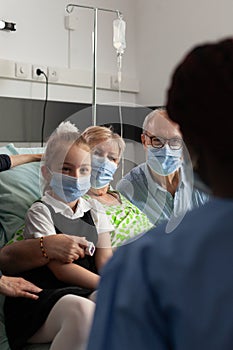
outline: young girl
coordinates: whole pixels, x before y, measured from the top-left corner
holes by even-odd
[[[6,330],[12,350],[21,349],[27,343],[52,342],[51,349],[62,349],[73,350],[84,349],[94,309],[94,303],[89,299],[93,291],[97,288],[99,280],[98,272],[112,255],[111,245],[109,232],[113,229],[107,218],[101,205],[95,200],[87,201],[81,197],[90,189],[91,161],[90,150],[85,140],[71,123],[67,122],[60,125],[48,141],[45,153],[44,163],[41,169],[45,184],[45,193],[41,200],[33,204],[27,213],[24,232],[25,238],[40,237],[40,248],[45,259],[50,259],[47,255],[43,237],[47,235],[63,233],[83,237],[83,254],[72,263],[64,264],[54,260],[49,261],[47,265],[24,273],[23,276],[43,289],[36,301],[30,300],[7,298],[5,304]],[[88,241],[92,243],[96,248],[94,255],[88,255]]]

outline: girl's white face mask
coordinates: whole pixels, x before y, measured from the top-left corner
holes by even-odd
[[[78,178],[74,177],[64,174],[56,172],[50,172],[52,175],[50,182],[50,186],[56,195],[60,198],[67,203],[69,203],[79,199],[81,197],[86,193],[87,193],[91,186],[90,179],[91,175],[82,176]]]

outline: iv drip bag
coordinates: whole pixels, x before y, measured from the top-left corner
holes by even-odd
[[[126,27],[126,23],[122,18],[118,18],[113,21],[113,45],[116,50],[118,55],[122,55],[123,54],[126,47],[125,32]]]

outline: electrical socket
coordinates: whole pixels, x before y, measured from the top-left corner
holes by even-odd
[[[39,75],[37,73],[37,69],[39,69],[45,73],[47,76],[47,66],[39,65],[39,64],[37,65],[33,65],[32,68],[32,79],[35,80],[40,81],[45,79],[44,75],[43,74]]]
[[[28,63],[15,63],[15,76],[19,78],[25,78],[29,77],[31,65]]]
[[[48,67],[48,80],[51,82],[57,82],[59,78],[59,70],[56,68],[52,67]]]

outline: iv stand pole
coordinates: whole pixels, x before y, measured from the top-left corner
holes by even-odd
[[[117,13],[118,18],[119,17],[123,15],[120,11],[116,10],[107,9],[103,8],[99,8],[88,6],[73,4],[68,4],[65,9],[66,9],[66,12],[70,14],[73,10],[73,7],[76,7],[90,9],[94,11],[94,21],[93,42],[93,67],[92,88],[92,125],[96,126],[96,119],[97,121],[96,114],[96,93],[97,73],[96,69],[97,65],[97,35],[98,15],[98,10],[101,11]]]

